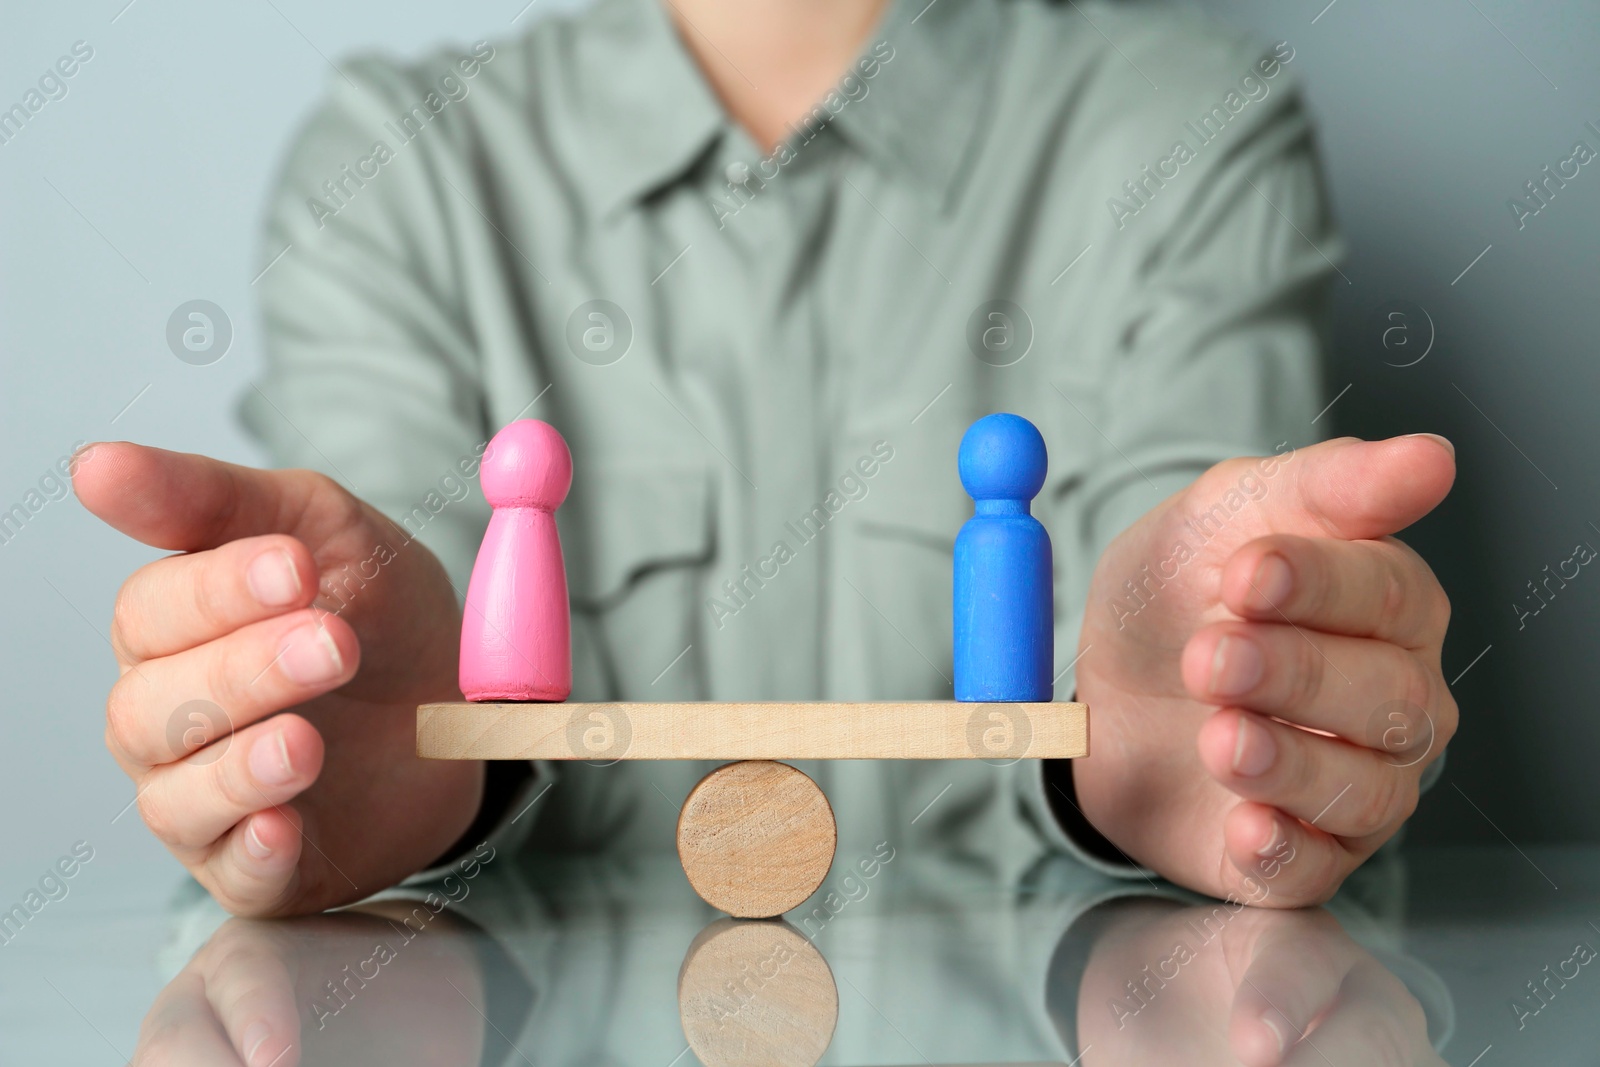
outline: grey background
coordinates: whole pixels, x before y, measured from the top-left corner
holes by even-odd
[[[1600,717],[1594,713],[1600,575],[1585,571],[1520,632],[1511,605],[1543,565],[1567,558],[1579,539],[1600,545],[1593,404],[1600,245],[1600,162],[1591,165],[1519,233],[1505,201],[1581,136],[1600,149],[1585,120],[1600,121],[1600,18],[1591,0],[1527,4],[1504,0],[1245,1],[1190,4],[1297,50],[1292,67],[1308,84],[1350,253],[1337,288],[1338,327],[1328,396],[1349,387],[1323,419],[1333,430],[1370,436],[1431,429],[1457,442],[1462,476],[1453,497],[1410,538],[1432,561],[1457,606],[1444,664],[1464,707],[1447,774],[1414,821],[1413,840],[1551,842],[1600,839],[1593,764],[1600,749]],[[259,366],[260,332],[251,283],[258,269],[258,219],[283,146],[333,74],[328,59],[375,48],[410,56],[440,41],[503,36],[564,5],[554,0],[467,3],[143,0],[11,6],[0,41],[0,107],[9,107],[77,39],[90,42],[96,55],[0,154],[0,507],[11,507],[80,439],[123,438],[245,462],[262,460],[234,423],[232,408]],[[102,747],[103,700],[116,675],[105,634],[119,582],[156,554],[100,526],[71,498],[48,504],[0,554],[0,662],[6,694],[0,762],[0,898],[9,904],[78,839],[98,851],[73,888],[84,908],[170,894],[178,871],[129,810],[132,788]],[[170,312],[195,298],[226,308],[235,334],[227,356],[205,367],[179,361],[164,342]],[[1371,324],[1373,308],[1399,298],[1422,305],[1438,332],[1427,359],[1403,369]]]

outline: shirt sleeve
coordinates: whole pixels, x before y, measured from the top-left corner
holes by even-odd
[[[1083,865],[1099,873],[1122,879],[1142,879],[1149,881],[1157,876],[1154,871],[1135,862],[1096,830],[1078,808],[1071,782],[1070,760],[1040,760],[1033,763],[1024,774],[1018,776],[1023,817],[1052,849],[1068,854]]]
[[[452,139],[463,136],[447,112],[411,145],[395,136],[390,118],[424,93],[407,69],[369,58],[346,63],[325,104],[309,119],[292,146],[269,206],[259,279],[265,340],[265,375],[244,396],[239,415],[279,465],[321,470],[379,509],[440,557],[461,595],[488,515],[481,496],[471,491],[487,430],[477,343],[462,308],[459,263],[450,235],[450,177]]]
[[[1308,115],[1286,72],[1266,100],[1250,104],[1119,231],[1114,223],[1102,269],[1125,278],[1103,310],[1112,320],[1094,331],[1107,339],[1102,383],[1066,410],[1066,420],[1088,420],[1091,455],[1083,467],[1057,475],[1040,496],[1058,559],[1057,664],[1076,660],[1084,609],[1088,584],[1097,561],[1113,538],[1215,463],[1238,456],[1262,455],[1315,440],[1320,427],[1312,422],[1321,404],[1321,365],[1330,283],[1342,284],[1335,264],[1341,256]],[[1051,815],[1051,780],[1042,766],[1018,777],[1024,812],[1051,844],[1100,870],[1133,878],[1147,873],[1131,863],[1109,862]],[[1232,47],[1219,56],[1217,71],[1250,70],[1260,53]],[[1190,94],[1174,82],[1176,98],[1197,100],[1215,92],[1215,76]],[[1181,118],[1167,113],[1159,121],[1175,130],[1183,128]],[[1072,686],[1070,673],[1057,685]]]

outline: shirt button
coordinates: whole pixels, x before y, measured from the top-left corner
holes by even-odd
[[[727,166],[725,173],[726,178],[729,183],[735,185],[741,185],[748,181],[751,175],[749,166],[741,161],[735,161]]]

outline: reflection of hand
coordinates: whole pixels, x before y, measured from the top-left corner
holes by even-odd
[[[1423,1009],[1401,981],[1349,937],[1327,911],[1272,911],[1220,904],[1185,908],[1165,900],[1107,904],[1113,913],[1097,937],[1079,986],[1077,1026],[1083,1066],[1204,1065],[1367,1067],[1374,1063],[1443,1066],[1429,1043]]]
[[[1095,710],[1093,755],[1072,765],[1078,801],[1086,817],[1122,851],[1186,887],[1274,906],[1297,906],[1328,899],[1348,874],[1394,834],[1416,806],[1421,775],[1456,729],[1457,709],[1441,672],[1441,649],[1450,608],[1444,591],[1421,557],[1391,536],[1437,506],[1454,479],[1453,453],[1442,439],[1416,436],[1369,443],[1346,438],[1298,450],[1293,456],[1222,463],[1146,515],[1109,546],[1094,574],[1083,631],[1077,693]],[[1385,708],[1405,708],[1403,727],[1374,716]]]
[[[107,704],[107,745],[137,786],[138,806],[147,825],[224,907],[238,915],[307,913],[358,899],[396,882],[438,858],[469,825],[480,799],[482,764],[421,760],[415,756],[415,707],[420,701],[457,699],[456,666],[460,614],[444,570],[426,548],[326,477],[305,471],[259,471],[200,457],[121,443],[95,445],[78,466],[74,486],[88,510],[141,542],[181,552],[144,566],[125,582],[117,600],[111,638],[122,673]]]
[[[235,919],[222,926],[155,1000],[142,1025],[133,1064],[154,1067],[296,1067],[300,1065],[433,1065],[452,1067],[479,1062],[483,1045],[484,976],[470,937],[457,930],[447,911],[434,916],[427,906],[396,900],[363,906],[362,910],[283,923]]]

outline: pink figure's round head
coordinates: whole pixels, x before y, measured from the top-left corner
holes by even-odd
[[[482,487],[488,503],[494,507],[529,507],[553,511],[566,499],[572,481],[572,458],[566,442],[554,427],[540,420],[524,419],[509,423],[494,436],[483,455],[480,474]]]

